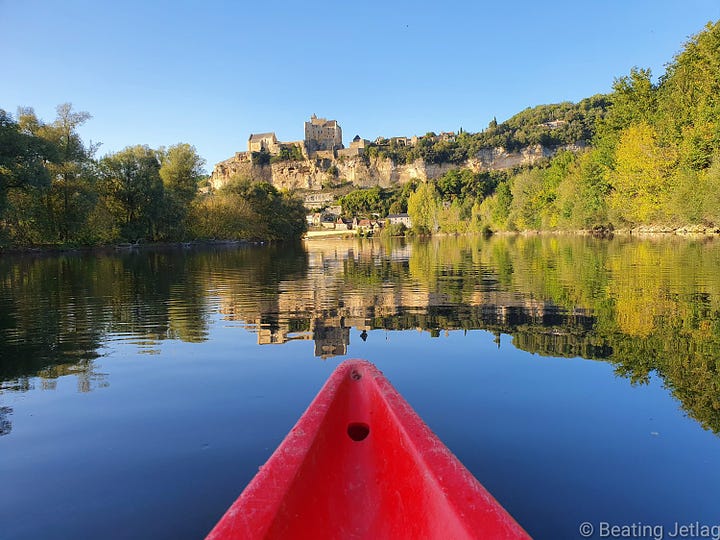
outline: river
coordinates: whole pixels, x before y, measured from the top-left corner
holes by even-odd
[[[709,238],[597,239],[577,236],[500,236],[487,239],[467,237],[412,241],[317,239],[298,246],[245,246],[138,249],[129,251],[2,256],[0,265],[0,538],[200,538],[207,533],[290,429],[337,364],[351,356],[372,360],[452,451],[533,537],[541,539],[577,538],[583,521],[596,527],[645,524],[673,530],[676,524],[720,525],[720,240]]]

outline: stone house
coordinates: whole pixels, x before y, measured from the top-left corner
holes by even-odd
[[[363,155],[367,146],[370,142],[368,140],[360,138],[359,135],[356,135],[350,144],[350,148],[341,149],[337,151],[338,157],[354,157]]]
[[[412,221],[410,217],[407,213],[402,213],[398,214],[388,214],[387,221],[389,225],[398,224],[402,224],[406,226],[404,227],[411,228],[412,226]]]
[[[264,150],[274,155],[278,154],[280,150],[280,144],[274,132],[269,132],[267,133],[251,134],[248,140],[248,152],[259,152]]]
[[[361,232],[372,232],[380,227],[377,221],[368,219],[360,219],[354,218],[352,224],[352,228]]]

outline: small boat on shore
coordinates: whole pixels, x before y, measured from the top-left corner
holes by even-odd
[[[344,538],[363,539],[526,539],[530,537],[424,423],[376,367],[367,361],[349,360],[339,365],[294,427],[258,473],[209,534],[207,540],[244,539]]]

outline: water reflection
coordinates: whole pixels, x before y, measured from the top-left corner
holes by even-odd
[[[596,359],[613,363],[618,373],[639,385],[656,372],[690,415],[716,434],[720,429],[720,251],[718,242],[681,239],[644,240],[616,239],[610,241],[580,237],[513,236],[489,238],[448,238],[417,242],[317,241],[301,246],[136,251],[119,253],[1,258],[0,266],[0,391],[27,391],[37,378],[42,389],[52,389],[60,376],[75,376],[80,393],[108,385],[107,375],[97,372],[94,360],[116,341],[134,344],[140,352],[157,353],[163,339],[198,343],[209,340],[215,318],[231,321],[256,334],[258,344],[280,344],[295,340],[314,340],[314,355],[324,358],[348,354],[352,339],[372,339],[370,331],[420,329],[438,337],[442,331],[484,329],[494,333],[499,347],[501,334],[511,334],[514,347],[542,355]],[[10,432],[10,410],[0,409],[0,435]]]

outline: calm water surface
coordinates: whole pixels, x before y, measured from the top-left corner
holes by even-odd
[[[336,365],[350,356],[373,360],[443,441],[535,538],[579,538],[579,524],[662,525],[669,534],[676,523],[720,525],[720,242],[679,239],[647,240],[546,237],[499,237],[490,239],[452,238],[417,243],[319,240],[295,248],[239,247],[0,258],[0,538],[200,538],[207,533],[296,421]]]

